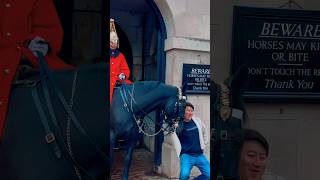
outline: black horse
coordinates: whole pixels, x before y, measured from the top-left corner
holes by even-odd
[[[211,148],[210,152],[213,164],[213,168],[211,177],[215,180],[221,175],[224,179],[231,179],[238,180],[238,166],[240,142],[241,138],[240,133],[243,122],[247,116],[246,114],[244,102],[242,97],[242,93],[247,81],[247,70],[246,66],[243,66],[238,69],[236,73],[223,84],[218,84],[212,81],[211,84],[211,121]]]
[[[107,70],[108,68],[106,64],[96,64],[72,70],[56,71],[48,74],[47,70],[42,69],[40,77],[38,71],[31,72],[27,75],[28,79],[17,81],[14,86],[11,93],[9,109],[3,137],[0,146],[0,180],[36,180],[41,179],[50,180],[107,179],[109,161],[106,155],[108,151],[108,134],[107,109],[108,104],[107,95]],[[65,107],[66,103],[69,109]],[[64,104],[62,99],[65,99]]]
[[[127,147],[128,147],[123,170],[122,179],[127,180],[133,151],[139,137],[139,133],[142,129],[143,119],[147,114],[157,109],[162,109],[169,132],[175,122],[180,120],[184,117],[185,100],[182,96],[177,87],[153,81],[146,81],[144,82],[139,82],[128,85],[121,85],[121,87],[115,89],[113,100],[110,110],[111,115],[110,122],[110,152],[112,155],[114,145],[117,138],[121,137],[128,141]]]

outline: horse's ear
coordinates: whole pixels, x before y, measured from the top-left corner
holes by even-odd
[[[225,84],[232,90],[233,90],[239,93],[239,94],[242,93],[247,84],[248,80],[248,69],[247,65],[244,64],[238,68],[234,74],[227,79],[224,83]]]
[[[182,93],[182,95],[186,97],[186,91],[187,83],[185,83],[187,82],[183,83],[181,87]]]
[[[242,93],[244,89],[247,85],[248,81],[248,69],[247,65],[243,64],[245,65],[240,66],[237,70],[234,75],[234,78],[232,82],[231,87],[232,89],[236,89],[239,90],[239,93]]]
[[[243,110],[246,118],[244,119],[247,119],[246,111],[244,101],[242,95],[242,94],[248,83],[248,68],[246,65],[242,65],[237,69],[232,78],[232,81],[229,82],[231,83],[229,86],[232,98],[232,103],[236,109],[237,108]]]
[[[218,95],[218,90],[217,86],[218,86],[216,82],[212,79],[210,79],[210,100],[212,103],[216,102],[216,101],[218,98],[217,93]]]

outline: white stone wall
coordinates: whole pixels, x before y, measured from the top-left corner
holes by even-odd
[[[318,168],[320,160],[320,145],[319,141],[320,133],[319,129],[320,125],[319,117],[320,117],[319,104],[289,104],[285,103],[281,104],[272,103],[266,104],[259,104],[247,103],[246,106],[250,120],[244,126],[258,130],[267,138],[270,143],[270,157],[268,166],[268,170],[289,180],[316,180],[320,179]],[[286,3],[288,0],[264,0],[260,1],[252,0],[232,0],[230,1],[216,1],[213,5],[213,24],[211,24],[213,35],[213,43],[214,49],[211,58],[211,66],[213,73],[213,79],[217,82],[223,82],[229,75],[231,59],[232,31],[233,15],[233,5],[257,7],[277,8]],[[320,2],[312,0],[297,0],[296,2],[306,10],[320,10]]]
[[[167,35],[168,36],[165,42],[166,60],[166,83],[181,86],[182,82],[182,71],[183,63],[196,64],[210,64],[210,0],[178,0],[180,1],[172,0],[155,0],[156,3],[162,14],[166,25]],[[168,137],[165,137],[165,141],[163,145],[162,159],[162,163],[161,167],[162,173],[171,178],[177,178],[179,175],[179,160],[176,156],[175,152]],[[209,132],[210,122],[210,95],[189,95],[187,99],[195,105],[195,114],[202,119],[207,126]],[[206,149],[206,154],[209,160],[209,144]],[[193,171],[193,175],[197,174],[200,172]]]
[[[196,39],[209,40],[210,34],[210,30],[209,26],[210,20],[210,0],[196,0],[198,1],[192,0],[155,0],[155,1],[159,8],[165,21],[167,30],[168,38],[173,37],[184,37],[188,39]]]

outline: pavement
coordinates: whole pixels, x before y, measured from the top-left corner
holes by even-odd
[[[169,180],[170,178],[168,178],[162,175],[156,174],[153,171],[153,153],[150,152],[143,148],[139,148],[134,150],[133,157],[130,168],[129,173],[129,180]],[[114,168],[111,173],[111,180],[121,180],[122,168],[124,160],[125,152],[126,151],[120,150],[115,152],[115,157],[113,166]],[[172,180],[176,180],[178,179],[173,179],[171,178]]]

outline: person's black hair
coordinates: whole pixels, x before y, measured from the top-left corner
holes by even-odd
[[[262,145],[266,152],[267,157],[269,154],[269,144],[265,137],[262,134],[255,130],[251,129],[243,129],[242,132],[242,137],[241,148],[239,149],[242,149],[243,145],[246,141],[253,141],[257,142]]]
[[[188,102],[186,102],[186,108],[188,106],[192,108],[194,111],[194,107],[192,103]]]

